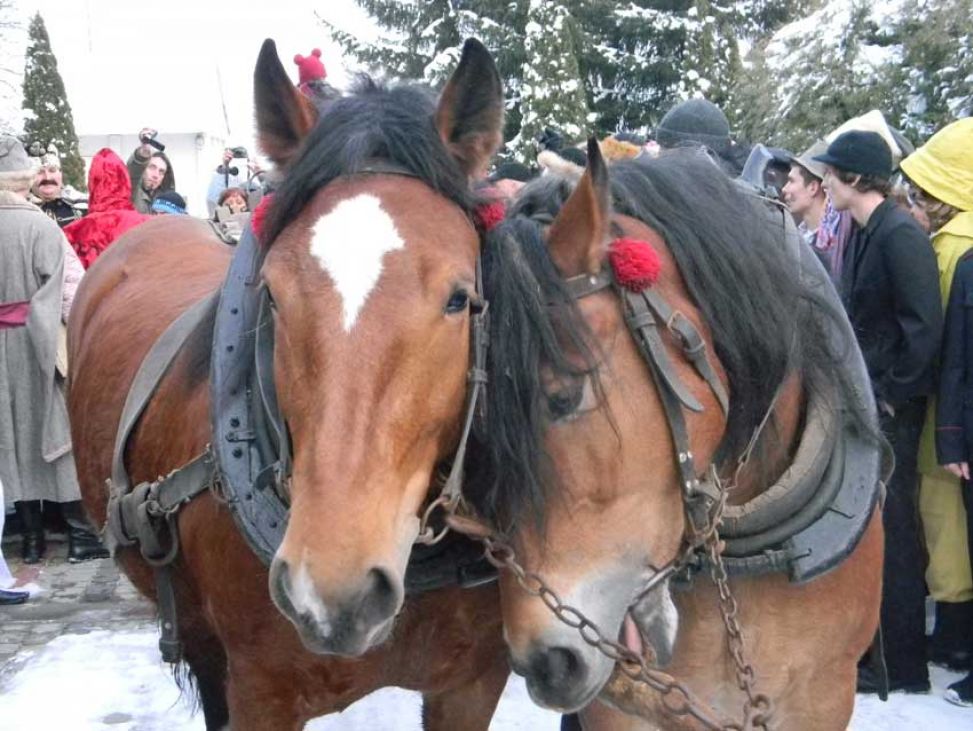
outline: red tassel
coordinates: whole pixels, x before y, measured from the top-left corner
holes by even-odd
[[[270,193],[263,196],[251,216],[250,223],[251,227],[258,239],[262,239],[262,230],[264,221],[270,206],[272,204],[273,194]]]
[[[619,285],[634,292],[639,292],[651,286],[657,281],[660,274],[662,265],[658,254],[649,243],[641,240],[625,238],[616,239],[610,244],[608,254],[610,263],[614,271],[615,277]]]
[[[492,202],[482,204],[477,207],[474,212],[474,218],[477,225],[483,232],[489,232],[503,221],[506,213],[506,205],[501,201],[497,200]]]

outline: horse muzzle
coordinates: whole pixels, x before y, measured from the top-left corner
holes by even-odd
[[[539,705],[563,713],[573,712],[589,704],[597,695],[611,674],[613,662],[593,648],[575,643],[553,644],[540,643],[531,647],[524,657],[510,656],[512,670],[524,677],[528,691],[533,701]]]
[[[386,569],[375,567],[367,571],[360,585],[339,596],[332,594],[327,597],[320,591],[304,564],[295,569],[284,559],[276,556],[271,564],[269,585],[271,597],[281,613],[294,624],[305,647],[312,653],[358,656],[385,641],[390,633],[396,616],[403,602],[404,588],[402,580]]]

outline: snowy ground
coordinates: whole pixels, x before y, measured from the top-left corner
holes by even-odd
[[[75,731],[203,731],[201,716],[193,716],[176,689],[165,666],[158,659],[156,630],[149,626],[142,631],[120,632],[99,631],[61,636],[38,650],[21,652],[0,677],[0,725],[4,730],[45,731],[68,729]],[[973,728],[973,710],[954,707],[941,699],[944,687],[960,676],[933,668],[934,692],[924,696],[893,694],[887,704],[872,697],[860,697],[851,727],[852,731],[911,731],[916,730],[955,731]],[[411,731],[419,729],[419,695],[400,689],[386,689],[366,698],[340,714],[317,720],[307,726],[308,731]],[[495,731],[557,731],[560,717],[533,706],[518,678],[511,678],[491,728]]]

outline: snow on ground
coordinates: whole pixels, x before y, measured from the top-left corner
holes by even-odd
[[[86,634],[63,635],[37,650],[26,651],[15,657],[0,679],[0,717],[3,729],[41,731],[68,729],[75,731],[202,731],[204,723],[180,697],[167,667],[158,659],[156,628],[148,626],[145,630],[124,632],[96,631]],[[886,704],[873,697],[859,697],[850,731],[912,731],[917,730],[954,731],[973,728],[973,710],[955,707],[942,700],[942,690],[959,675],[933,668],[934,691],[927,695],[893,694]],[[338,714],[310,722],[306,731],[419,731],[420,701],[418,693],[391,688],[379,691]],[[492,731],[557,731],[560,716],[536,707],[529,699],[521,679],[512,676],[491,727]]]

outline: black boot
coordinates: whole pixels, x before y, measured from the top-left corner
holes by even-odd
[[[88,560],[105,558],[109,557],[109,552],[103,545],[92,529],[85,515],[80,501],[61,503],[62,514],[68,526],[68,561],[73,564]]]
[[[40,500],[31,500],[29,501],[16,501],[14,505],[22,526],[22,559],[25,564],[37,564],[44,556],[46,549]]]
[[[25,603],[29,597],[29,592],[25,591],[0,589],[0,606],[16,605]]]
[[[955,671],[968,671],[973,669],[970,634],[973,627],[973,601],[963,602],[936,602],[935,625],[933,633],[929,638],[928,647],[929,661]]]

